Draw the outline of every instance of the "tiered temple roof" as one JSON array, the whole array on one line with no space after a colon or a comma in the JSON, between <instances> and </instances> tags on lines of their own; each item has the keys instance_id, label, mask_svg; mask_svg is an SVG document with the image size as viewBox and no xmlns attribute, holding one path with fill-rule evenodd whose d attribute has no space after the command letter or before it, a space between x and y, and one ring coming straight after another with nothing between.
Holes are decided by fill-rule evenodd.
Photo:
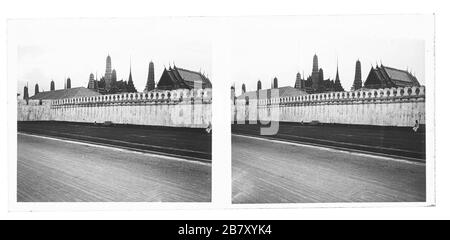
<instances>
[{"instance_id":1,"label":"tiered temple roof","mask_svg":"<svg viewBox=\"0 0 450 240\"><path fill-rule=\"evenodd\" d=\"M382 88L401 87L405 87L420 86L420 84L415 76L409 72L404 70L401 70L381 65L374 68L372 67L366 80L364 86L366 88Z\"/></svg>"},{"instance_id":2,"label":"tiered temple roof","mask_svg":"<svg viewBox=\"0 0 450 240\"><path fill-rule=\"evenodd\" d=\"M169 69L165 69L158 84L157 88L163 90L170 90L183 88L184 89L193 89L195 84L201 84L202 88L211 88L212 86L210 80L202 73L189 70L177 67L170 67Z\"/></svg>"},{"instance_id":3,"label":"tiered temple roof","mask_svg":"<svg viewBox=\"0 0 450 240\"><path fill-rule=\"evenodd\" d=\"M84 87L80 87L76 88L65 89L50 91L42 92L38 93L31 97L29 98L32 100L52 100L68 98L81 97L97 96L102 94L95 91L88 89Z\"/></svg>"},{"instance_id":4,"label":"tiered temple roof","mask_svg":"<svg viewBox=\"0 0 450 240\"><path fill-rule=\"evenodd\" d=\"M307 93L298 89L294 88L290 86L285 86L287 87L282 87L274 89L267 89L256 91L247 92L243 94L236 98L239 99L245 99L246 97L253 98L256 96L259 96L259 98L266 98L275 97L271 95L273 95L275 90L278 90L278 97L282 98L283 97L290 97L297 96L306 95Z\"/></svg>"}]
</instances>

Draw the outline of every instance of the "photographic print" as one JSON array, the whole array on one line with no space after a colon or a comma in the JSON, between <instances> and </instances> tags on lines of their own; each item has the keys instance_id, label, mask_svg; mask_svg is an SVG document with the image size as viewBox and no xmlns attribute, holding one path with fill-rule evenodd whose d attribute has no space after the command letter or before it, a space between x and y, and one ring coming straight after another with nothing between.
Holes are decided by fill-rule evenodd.
<instances>
[{"instance_id":1,"label":"photographic print","mask_svg":"<svg viewBox=\"0 0 450 240\"><path fill-rule=\"evenodd\" d=\"M431 134L426 119L435 117L427 115L426 102L431 96L426 94L428 85L433 81L426 73L430 64L430 31L433 27L430 16L366 16L310 16L300 17L254 18L235 25L232 35L232 56L233 61L231 94L232 144L232 203L237 204L296 203L372 203L427 202L427 183L426 166L434 159L427 155L426 136Z\"/></svg>"},{"instance_id":2,"label":"photographic print","mask_svg":"<svg viewBox=\"0 0 450 240\"><path fill-rule=\"evenodd\" d=\"M211 136L212 132L211 113L212 94L211 69L211 43L203 21L196 18L155 18L145 19L96 19L10 20L8 27L9 40L8 47L17 54L16 58L17 104L17 202L211 202Z\"/></svg>"}]
</instances>

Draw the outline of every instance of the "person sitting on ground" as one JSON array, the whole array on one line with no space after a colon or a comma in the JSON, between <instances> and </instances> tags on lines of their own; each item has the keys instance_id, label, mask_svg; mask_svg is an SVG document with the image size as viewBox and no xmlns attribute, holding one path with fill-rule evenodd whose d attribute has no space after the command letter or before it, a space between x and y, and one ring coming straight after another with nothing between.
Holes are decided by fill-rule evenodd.
<instances>
[{"instance_id":1,"label":"person sitting on ground","mask_svg":"<svg viewBox=\"0 0 450 240\"><path fill-rule=\"evenodd\" d=\"M210 121L209 123L206 129L205 129L208 134L212 132L212 125Z\"/></svg>"},{"instance_id":2,"label":"person sitting on ground","mask_svg":"<svg viewBox=\"0 0 450 240\"><path fill-rule=\"evenodd\" d=\"M418 119L417 121L416 119L415 124L413 128L413 131L416 132L417 132L420 126Z\"/></svg>"}]
</instances>

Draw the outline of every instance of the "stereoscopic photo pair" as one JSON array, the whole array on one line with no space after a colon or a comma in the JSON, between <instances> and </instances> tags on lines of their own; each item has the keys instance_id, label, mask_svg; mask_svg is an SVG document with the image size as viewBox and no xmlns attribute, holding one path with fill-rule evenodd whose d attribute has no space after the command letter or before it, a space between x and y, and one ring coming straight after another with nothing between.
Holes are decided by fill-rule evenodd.
<instances>
[{"instance_id":1,"label":"stereoscopic photo pair","mask_svg":"<svg viewBox=\"0 0 450 240\"><path fill-rule=\"evenodd\" d=\"M214 161L225 161L231 155L231 179L219 179L232 182L230 206L245 204L324 203L416 203L424 205L433 204L433 172L434 160L427 152L434 148L433 103L433 17L424 15L360 16L325 16L218 18L181 17L177 18L113 19L10 20L8 24L8 44L9 82L16 82L17 114L12 121L17 127L17 159L13 159L17 177L13 181L17 203L110 202L214 203L212 199ZM223 126L231 126L231 154L223 149L213 150L213 140L228 144L221 135ZM217 49L227 49L230 60L227 64L218 64L213 60L221 58ZM214 118L215 107L231 116Z\"/></svg>"}]
</instances>

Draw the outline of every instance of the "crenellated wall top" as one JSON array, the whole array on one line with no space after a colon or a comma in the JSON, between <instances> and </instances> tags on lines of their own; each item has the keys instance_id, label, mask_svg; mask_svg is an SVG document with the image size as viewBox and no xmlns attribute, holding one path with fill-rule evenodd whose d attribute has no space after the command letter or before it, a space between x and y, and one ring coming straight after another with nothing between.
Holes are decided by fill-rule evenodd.
<instances>
[{"instance_id":1,"label":"crenellated wall top","mask_svg":"<svg viewBox=\"0 0 450 240\"><path fill-rule=\"evenodd\" d=\"M277 97L267 98L263 98L257 99L258 105L279 104L287 104L308 103L312 104L316 103L333 102L347 102L351 101L358 102L383 100L381 101L395 101L401 99L406 99L425 100L425 86L419 87L404 87L396 88L374 89L366 89L354 91L342 92L332 92L316 94L310 94L295 96L276 98ZM244 99L236 100L237 104L245 104L246 100ZM252 99L254 102L256 99Z\"/></svg>"},{"instance_id":2,"label":"crenellated wall top","mask_svg":"<svg viewBox=\"0 0 450 240\"><path fill-rule=\"evenodd\" d=\"M51 105L67 105L90 104L100 104L127 103L131 104L136 103L136 104L145 103L163 104L188 103L196 102L207 103L211 103L212 99L212 89L194 89L190 90L186 89L170 90L155 90L147 92L133 93L125 93L104 95L84 97L68 98L65 99L51 100Z\"/></svg>"}]
</instances>

